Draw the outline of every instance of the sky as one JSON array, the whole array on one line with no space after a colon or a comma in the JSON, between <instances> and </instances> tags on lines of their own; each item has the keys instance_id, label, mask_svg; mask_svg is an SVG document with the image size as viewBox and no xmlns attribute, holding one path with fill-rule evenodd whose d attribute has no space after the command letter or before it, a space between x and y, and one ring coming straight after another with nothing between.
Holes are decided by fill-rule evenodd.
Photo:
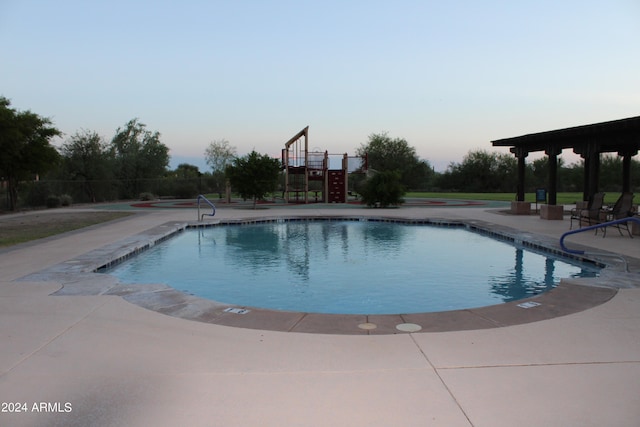
<instances>
[{"instance_id":1,"label":"sky","mask_svg":"<svg viewBox=\"0 0 640 427\"><path fill-rule=\"evenodd\" d=\"M207 170L203 152L212 141L228 140L240 156L252 151L279 157L285 141L309 125L309 149L352 154L374 134L385 132L392 138L403 138L439 172L452 163L460 163L470 150L508 152L491 146L492 140L640 115L640 0L428 0L414 1L340 0L304 1L188 0L174 1L0 0L0 95L10 99L12 107L48 117L65 136L53 143L58 146L79 130L95 131L108 141L133 117L161 134L161 141L170 148L172 169L183 161ZM569 152L562 155L569 164L579 158Z\"/></svg>"}]
</instances>

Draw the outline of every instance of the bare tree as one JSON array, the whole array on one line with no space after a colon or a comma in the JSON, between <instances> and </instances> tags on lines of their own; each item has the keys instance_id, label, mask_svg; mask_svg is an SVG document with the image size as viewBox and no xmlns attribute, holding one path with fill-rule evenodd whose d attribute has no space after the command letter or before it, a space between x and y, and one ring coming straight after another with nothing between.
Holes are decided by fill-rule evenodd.
<instances>
[{"instance_id":1,"label":"bare tree","mask_svg":"<svg viewBox=\"0 0 640 427\"><path fill-rule=\"evenodd\" d=\"M219 172L223 173L227 165L230 165L236 156L236 148L230 145L229 141L225 139L218 140L213 140L209 145L205 150L205 159L207 164L211 167L214 174Z\"/></svg>"},{"instance_id":2,"label":"bare tree","mask_svg":"<svg viewBox=\"0 0 640 427\"><path fill-rule=\"evenodd\" d=\"M236 157L236 148L230 145L229 141L225 139L221 139L212 141L205 150L205 157L206 163L212 168L212 186L218 194L220 198L227 185L227 181L225 175L225 169L233 162Z\"/></svg>"}]
</instances>

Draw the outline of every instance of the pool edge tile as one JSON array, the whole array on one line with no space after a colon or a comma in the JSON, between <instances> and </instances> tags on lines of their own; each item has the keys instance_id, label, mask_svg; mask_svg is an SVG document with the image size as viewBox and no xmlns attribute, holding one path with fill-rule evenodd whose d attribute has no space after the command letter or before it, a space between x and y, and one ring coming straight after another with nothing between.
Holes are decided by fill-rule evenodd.
<instances>
[{"instance_id":1,"label":"pool edge tile","mask_svg":"<svg viewBox=\"0 0 640 427\"><path fill-rule=\"evenodd\" d=\"M222 313L210 322L218 325L251 329L279 331L289 331L304 317L304 313L247 308L248 312L246 314L228 313Z\"/></svg>"},{"instance_id":2,"label":"pool edge tile","mask_svg":"<svg viewBox=\"0 0 640 427\"><path fill-rule=\"evenodd\" d=\"M359 325L367 323L367 315L361 315L324 314L311 313L306 313L301 319L289 332L318 333L336 334L351 335L367 335L369 330L360 328Z\"/></svg>"}]
</instances>

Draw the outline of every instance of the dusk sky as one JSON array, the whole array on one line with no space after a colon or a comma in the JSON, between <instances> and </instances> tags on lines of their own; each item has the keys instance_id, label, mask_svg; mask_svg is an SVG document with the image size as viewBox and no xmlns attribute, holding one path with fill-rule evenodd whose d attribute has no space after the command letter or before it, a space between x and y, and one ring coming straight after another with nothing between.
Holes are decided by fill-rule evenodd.
<instances>
[{"instance_id":1,"label":"dusk sky","mask_svg":"<svg viewBox=\"0 0 640 427\"><path fill-rule=\"evenodd\" d=\"M470 149L494 150L490 141L531 133L640 115L640 0L620 0L344 1L174 1L0 0L0 95L10 99L14 108L49 117L66 136L55 145L82 129L96 131L108 141L131 119L137 118L152 131L159 131L173 158L172 167L185 160L205 170L203 151L212 140L227 139L242 156L252 150L277 157L287 140L309 124L310 149L351 154L374 133L387 132L392 137L402 137L439 171L452 162L459 162Z\"/></svg>"}]
</instances>

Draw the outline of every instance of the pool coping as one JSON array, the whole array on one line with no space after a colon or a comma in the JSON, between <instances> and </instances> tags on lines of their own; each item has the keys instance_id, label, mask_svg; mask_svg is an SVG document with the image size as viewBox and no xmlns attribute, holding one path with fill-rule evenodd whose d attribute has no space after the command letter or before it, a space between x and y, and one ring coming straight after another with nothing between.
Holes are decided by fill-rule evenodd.
<instances>
[{"instance_id":1,"label":"pool coping","mask_svg":"<svg viewBox=\"0 0 640 427\"><path fill-rule=\"evenodd\" d=\"M86 253L73 259L21 278L20 281L56 281L62 286L53 296L94 295L117 296L141 307L175 317L217 325L274 331L358 335L372 335L420 332L438 332L495 328L545 320L578 312L597 306L613 298L619 288L640 287L640 278L617 270L613 265L587 255L575 255L564 253L555 239L545 236L483 221L434 218L417 219L397 216L317 215L266 216L248 219L213 220L206 222L168 222L117 242ZM163 284L124 285L111 275L96 273L101 269L122 261L189 228L252 224L269 222L314 221L318 220L337 221L375 221L433 225L445 227L462 227L517 244L531 250L548 252L582 261L596 263L605 267L599 277L590 279L562 279L560 285L549 291L526 299L479 308L440 312L388 315L351 315L307 313L271 310L226 304L189 295Z\"/></svg>"}]
</instances>

